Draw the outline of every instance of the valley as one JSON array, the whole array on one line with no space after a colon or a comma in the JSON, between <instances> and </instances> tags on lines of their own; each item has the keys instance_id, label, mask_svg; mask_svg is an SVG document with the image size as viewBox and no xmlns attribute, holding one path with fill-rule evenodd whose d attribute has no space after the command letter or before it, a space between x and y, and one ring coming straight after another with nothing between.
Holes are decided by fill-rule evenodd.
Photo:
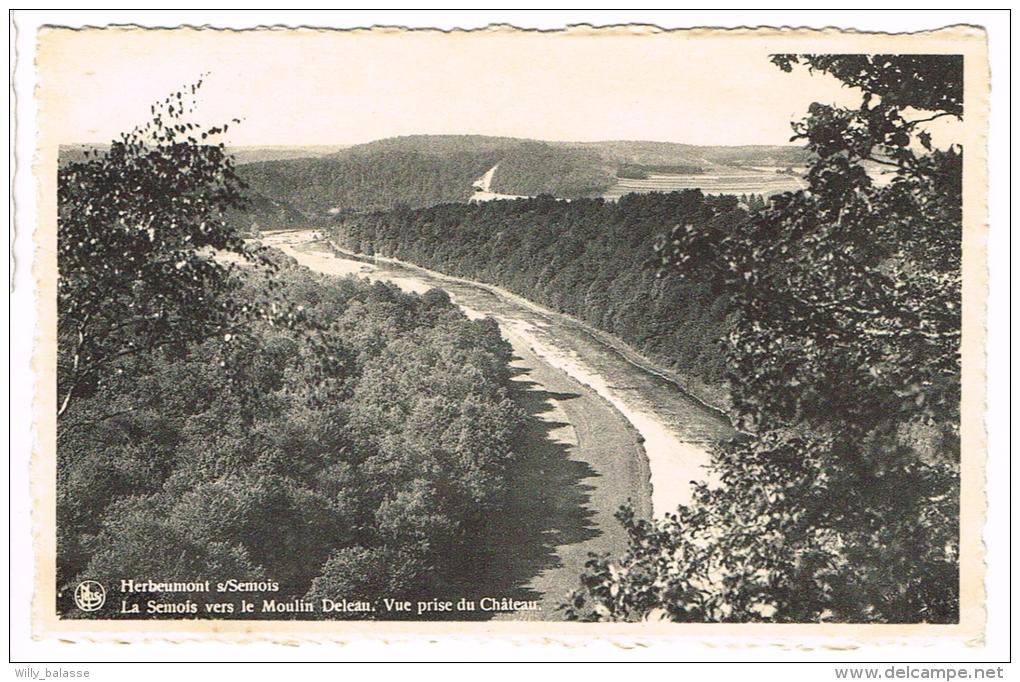
<instances>
[{"instance_id":1,"label":"valley","mask_svg":"<svg viewBox=\"0 0 1020 682\"><path fill-rule=\"evenodd\" d=\"M629 501L640 517L661 516L690 500L691 481L704 480L710 444L735 433L725 417L686 394L667 375L635 361L635 355L620 342L612 343L577 320L537 306L498 288L448 276L394 260L339 253L309 230L268 234L263 240L316 272L394 283L405 291L421 294L441 287L470 318L492 317L513 347L519 398L529 415L512 474L510 509L487 530L483 555L472 560L495 571L492 580L515 576L517 597L540 599L543 609L530 616L546 619L575 584L589 552L620 552L626 547L626 536L613 514Z\"/></svg>"}]
</instances>

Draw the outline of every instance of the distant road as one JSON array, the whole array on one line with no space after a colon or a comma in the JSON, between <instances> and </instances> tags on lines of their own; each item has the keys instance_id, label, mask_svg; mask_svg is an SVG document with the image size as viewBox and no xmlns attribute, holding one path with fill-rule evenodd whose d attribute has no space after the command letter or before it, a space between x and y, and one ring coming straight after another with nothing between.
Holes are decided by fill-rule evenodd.
<instances>
[{"instance_id":1,"label":"distant road","mask_svg":"<svg viewBox=\"0 0 1020 682\"><path fill-rule=\"evenodd\" d=\"M473 193L468 203L477 203L498 200L507 200L518 199L527 197L519 195L511 195L498 193L491 190L491 184L499 165L498 163L482 176L472 183Z\"/></svg>"},{"instance_id":2,"label":"distant road","mask_svg":"<svg viewBox=\"0 0 1020 682\"><path fill-rule=\"evenodd\" d=\"M337 256L313 241L312 231L270 234L265 240L313 270L332 275L352 275L392 282L409 291L422 292L434 287L443 288L471 317L492 316L514 349L518 400L528 415L512 472L507 513L492 519L485 541L480 543L476 554L464 559L480 569L465 590L480 590L480 596L503 596L509 582L513 598L539 600L542 611L516 613L514 618L556 619L555 609L577 585L589 552L619 555L626 549L626 536L613 514L629 499L640 516L650 518L653 511L653 480L661 498L683 501L692 478L699 478L708 442L733 431L723 417L700 405L661 378L635 366L583 330L540 309L480 285L390 263L369 263ZM687 417L680 430L655 422L664 415ZM654 510L659 514L677 505L660 501ZM648 454L660 471L654 480Z\"/></svg>"}]
</instances>

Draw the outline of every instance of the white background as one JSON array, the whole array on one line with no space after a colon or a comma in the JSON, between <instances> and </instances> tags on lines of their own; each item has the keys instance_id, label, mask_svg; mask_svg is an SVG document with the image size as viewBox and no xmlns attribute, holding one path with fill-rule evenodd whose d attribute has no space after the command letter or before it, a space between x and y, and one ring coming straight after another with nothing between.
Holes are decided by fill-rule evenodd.
<instances>
[{"instance_id":1,"label":"white background","mask_svg":"<svg viewBox=\"0 0 1020 682\"><path fill-rule=\"evenodd\" d=\"M14 668L34 667L42 677L60 661L509 661L689 661L682 669L625 671L617 666L588 665L585 670L554 667L541 673L614 678L635 673L665 674L693 679L836 680L831 661L875 661L884 680L890 662L1010 660L1010 511L1009 423L1010 245L1009 230L1010 15L1004 11L772 10L708 11L643 10L337 11L151 11L129 10L87 11L21 10L14 12L11 39L11 140L12 202L10 326L10 660L38 663L8 666L6 679L16 679ZM570 23L613 24L634 22L670 26L833 26L863 30L916 31L958 23L980 25L988 30L992 79L989 149L990 193L988 356L988 425L989 429L987 557L988 618L986 642L970 646L947 644L920 646L890 645L844 649L812 648L811 644L775 641L751 647L722 642L644 640L636 647L601 641L564 641L550 644L531 640L469 638L378 640L359 640L342 645L307 645L192 643L75 644L31 640L30 611L33 577L28 466L31 444L32 380L30 366L34 320L31 229L34 223L34 191L30 167L35 140L33 63L35 27L46 23L70 26L134 23L152 26L172 26L183 23L237 28L268 24L352 27L377 24L467 29L497 22L528 28L557 28ZM139 666L83 663L59 665L65 670L89 670L91 680L149 679L278 678L284 675L327 679L387 673L410 677L440 673L475 678L479 675L502 677L539 674L534 668L460 666L444 670L407 665L389 670L268 665Z\"/></svg>"}]
</instances>

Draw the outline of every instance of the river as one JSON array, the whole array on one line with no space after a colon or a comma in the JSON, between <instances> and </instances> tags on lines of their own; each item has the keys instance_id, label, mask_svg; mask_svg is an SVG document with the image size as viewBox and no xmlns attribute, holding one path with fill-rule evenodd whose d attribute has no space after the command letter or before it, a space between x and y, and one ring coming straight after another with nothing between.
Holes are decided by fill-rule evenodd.
<instances>
[{"instance_id":1,"label":"river","mask_svg":"<svg viewBox=\"0 0 1020 682\"><path fill-rule=\"evenodd\" d=\"M693 398L669 378L632 362L624 353L591 333L587 326L567 316L550 311L497 288L452 277L388 259L373 259L372 263L337 256L327 245L314 242L314 231L271 233L263 241L279 248L313 270L333 274L350 274L369 279L392 282L406 291L422 293L432 288L443 288L470 317L494 317L505 335L523 339L538 357L591 389L621 412L641 435L651 473L652 509L658 517L691 500L692 481L706 479L704 468L708 461L708 449L714 441L734 435L734 429L723 415Z\"/></svg>"},{"instance_id":2,"label":"river","mask_svg":"<svg viewBox=\"0 0 1020 682\"><path fill-rule=\"evenodd\" d=\"M557 609L577 586L590 553L619 556L627 549L627 535L614 513L629 501L639 517L661 516L691 499L691 481L704 479L710 444L734 433L725 417L687 395L673 381L633 362L613 344L574 319L545 309L495 287L458 279L390 260L343 256L309 231L269 233L262 239L315 272L393 283L405 291L419 293L441 287L469 318L493 317L512 347L515 395L526 416L516 446L516 458L507 473L507 501L500 514L494 515L461 562L468 569L459 591L470 597L506 597L537 602L539 609L478 616L517 620L553 620L563 617Z\"/></svg>"}]
</instances>

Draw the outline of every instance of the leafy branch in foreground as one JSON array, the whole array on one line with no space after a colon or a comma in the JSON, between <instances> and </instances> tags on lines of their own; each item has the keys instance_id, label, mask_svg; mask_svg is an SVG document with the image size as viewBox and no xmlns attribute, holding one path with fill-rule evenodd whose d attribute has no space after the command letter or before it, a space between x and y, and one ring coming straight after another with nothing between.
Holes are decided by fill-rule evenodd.
<instances>
[{"instance_id":1,"label":"leafy branch in foreground","mask_svg":"<svg viewBox=\"0 0 1020 682\"><path fill-rule=\"evenodd\" d=\"M626 510L621 517L630 534L630 548L622 558L593 557L566 614L577 619L712 621L954 622L958 619L960 327L961 301L962 149L936 148L923 122L962 115L962 58L949 55L777 55L773 60L786 71L802 63L864 90L857 110L814 104L794 130L814 154L806 190L773 198L769 206L729 232L682 224L660 241L658 250L666 272L681 273L698 264L714 269L717 286L728 294L731 328L724 342L734 417L749 436L717 445L711 458L717 485L697 487L693 502L661 522L638 521Z\"/></svg>"},{"instance_id":2,"label":"leafy branch in foreground","mask_svg":"<svg viewBox=\"0 0 1020 682\"><path fill-rule=\"evenodd\" d=\"M222 142L213 145L212 139L228 130L228 124L203 129L189 120L200 81L152 106L152 120L115 140L107 151L88 150L84 161L67 165L58 171L58 336L58 415L63 415L75 398L93 394L121 360L159 348L180 348L187 342L229 332L253 312L252 307L229 296L232 265L219 254L232 254L246 262L259 260L256 250L248 248L224 219L225 212L244 206L244 187Z\"/></svg>"}]
</instances>

